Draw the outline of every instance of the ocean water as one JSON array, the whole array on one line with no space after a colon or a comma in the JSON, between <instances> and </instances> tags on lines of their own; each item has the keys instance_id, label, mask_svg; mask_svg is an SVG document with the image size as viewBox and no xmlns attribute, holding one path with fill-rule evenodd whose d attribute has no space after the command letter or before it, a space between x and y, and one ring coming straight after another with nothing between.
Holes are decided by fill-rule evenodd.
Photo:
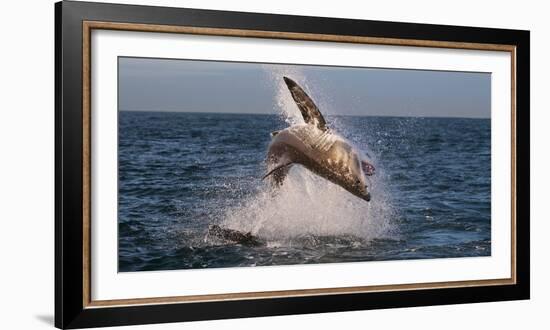
<instances>
[{"instance_id":1,"label":"ocean water","mask_svg":"<svg viewBox=\"0 0 550 330\"><path fill-rule=\"evenodd\" d=\"M369 178L372 199L369 203L358 199L339 187L317 176L300 166L293 166L281 190L275 191L261 177L266 173L264 160L270 140L270 132L288 127L284 117L276 115L197 113L139 112L121 111L119 115L119 192L118 199L119 271L134 271L366 261L487 256L491 255L490 150L490 119L378 117L325 116L330 127L368 154L376 168L376 174ZM210 224L254 234L263 244L259 246L247 246L223 241L207 233Z\"/></svg>"}]
</instances>

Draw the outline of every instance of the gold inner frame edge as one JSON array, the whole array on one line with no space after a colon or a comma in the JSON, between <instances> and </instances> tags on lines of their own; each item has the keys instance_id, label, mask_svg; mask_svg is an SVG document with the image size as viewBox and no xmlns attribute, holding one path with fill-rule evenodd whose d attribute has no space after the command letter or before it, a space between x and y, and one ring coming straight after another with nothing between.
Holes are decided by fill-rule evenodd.
<instances>
[{"instance_id":1,"label":"gold inner frame edge","mask_svg":"<svg viewBox=\"0 0 550 330\"><path fill-rule=\"evenodd\" d=\"M510 45L426 40L337 35L253 30L146 24L93 21L83 21L82 28L83 33L82 46L82 78L83 88L82 107L83 141L82 170L83 198L82 202L83 218L83 308L96 308L135 305L166 304L275 298L393 291L403 291L483 286L516 285L516 126L516 45ZM120 299L110 300L92 300L91 292L91 135L91 35L93 29L142 32L187 34L219 36L280 39L295 40L386 45L496 51L510 52L511 56L511 216L511 277L499 279L456 281L423 283L362 286L274 291L249 292L161 297Z\"/></svg>"}]
</instances>

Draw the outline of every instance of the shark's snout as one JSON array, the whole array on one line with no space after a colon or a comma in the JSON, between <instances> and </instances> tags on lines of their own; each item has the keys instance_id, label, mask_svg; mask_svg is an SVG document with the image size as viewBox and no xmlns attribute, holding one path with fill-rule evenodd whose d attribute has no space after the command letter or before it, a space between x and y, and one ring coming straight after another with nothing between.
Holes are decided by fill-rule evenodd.
<instances>
[{"instance_id":1,"label":"shark's snout","mask_svg":"<svg viewBox=\"0 0 550 330\"><path fill-rule=\"evenodd\" d=\"M367 185L366 185L359 190L361 191L357 194L356 195L360 198L368 202L371 200L371 194L368 189Z\"/></svg>"},{"instance_id":2,"label":"shark's snout","mask_svg":"<svg viewBox=\"0 0 550 330\"><path fill-rule=\"evenodd\" d=\"M367 192L364 197L363 199L368 202L371 200L371 194L368 192Z\"/></svg>"},{"instance_id":3,"label":"shark's snout","mask_svg":"<svg viewBox=\"0 0 550 330\"><path fill-rule=\"evenodd\" d=\"M371 194L369 190L368 184L365 181L365 179L357 179L354 184L349 185L351 184L340 183L339 185L357 197L365 201L369 202L371 199Z\"/></svg>"}]
</instances>

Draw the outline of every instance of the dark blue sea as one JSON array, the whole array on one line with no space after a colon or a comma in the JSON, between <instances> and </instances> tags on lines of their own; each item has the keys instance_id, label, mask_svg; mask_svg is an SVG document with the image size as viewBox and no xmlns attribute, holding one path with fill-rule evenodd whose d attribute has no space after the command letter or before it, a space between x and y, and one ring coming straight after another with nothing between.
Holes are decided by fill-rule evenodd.
<instances>
[{"instance_id":1,"label":"dark blue sea","mask_svg":"<svg viewBox=\"0 0 550 330\"><path fill-rule=\"evenodd\" d=\"M133 271L342 262L487 256L491 254L490 119L326 116L331 128L369 155L376 168L376 174L369 178L372 201L366 202L299 166L293 166L280 191L274 192L269 183L261 180L266 170L264 160L271 137L270 132L289 126L280 115L146 112L119 112L119 190L118 199L119 271ZM263 243L257 246L248 246L225 241L208 234L208 226L213 224L243 232L250 232Z\"/></svg>"}]
</instances>

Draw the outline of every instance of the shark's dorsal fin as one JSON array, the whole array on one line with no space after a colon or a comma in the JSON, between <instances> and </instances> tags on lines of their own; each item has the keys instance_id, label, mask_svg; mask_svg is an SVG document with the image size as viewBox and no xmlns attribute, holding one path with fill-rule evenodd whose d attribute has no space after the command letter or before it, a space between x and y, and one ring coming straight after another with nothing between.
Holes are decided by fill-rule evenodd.
<instances>
[{"instance_id":1,"label":"shark's dorsal fin","mask_svg":"<svg viewBox=\"0 0 550 330\"><path fill-rule=\"evenodd\" d=\"M298 84L291 79L287 77L283 77L284 80L306 123L313 125L322 130L327 130L326 122L319 110L313 101L304 91Z\"/></svg>"}]
</instances>

